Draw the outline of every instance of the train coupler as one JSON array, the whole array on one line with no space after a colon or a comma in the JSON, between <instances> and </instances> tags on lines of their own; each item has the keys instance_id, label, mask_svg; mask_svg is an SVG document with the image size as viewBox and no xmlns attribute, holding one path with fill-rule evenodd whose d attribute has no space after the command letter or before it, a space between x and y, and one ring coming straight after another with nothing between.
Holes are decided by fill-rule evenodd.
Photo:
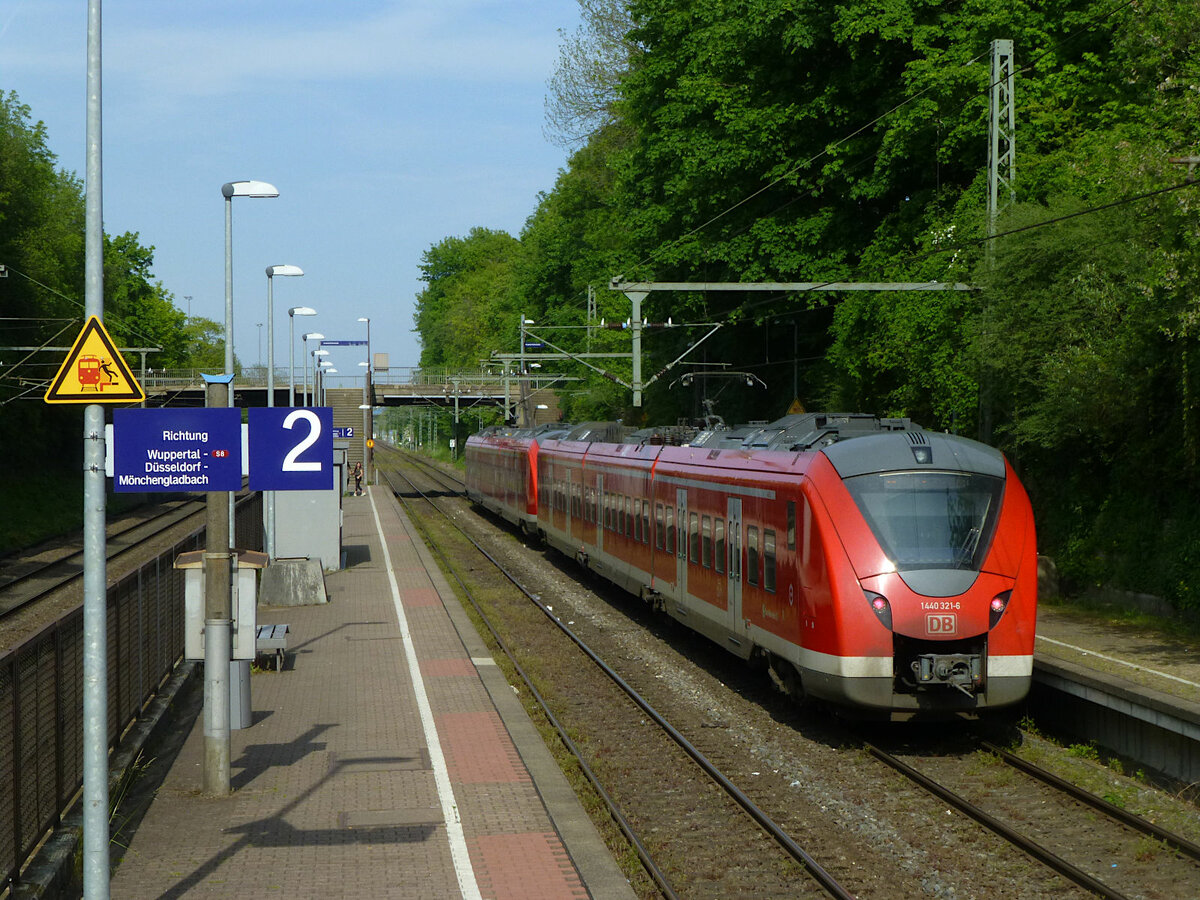
<instances>
[{"instance_id":1,"label":"train coupler","mask_svg":"<svg viewBox=\"0 0 1200 900\"><path fill-rule=\"evenodd\" d=\"M951 686L972 698L982 686L982 657L977 654L920 654L912 661L911 666L919 688L937 685Z\"/></svg>"}]
</instances>

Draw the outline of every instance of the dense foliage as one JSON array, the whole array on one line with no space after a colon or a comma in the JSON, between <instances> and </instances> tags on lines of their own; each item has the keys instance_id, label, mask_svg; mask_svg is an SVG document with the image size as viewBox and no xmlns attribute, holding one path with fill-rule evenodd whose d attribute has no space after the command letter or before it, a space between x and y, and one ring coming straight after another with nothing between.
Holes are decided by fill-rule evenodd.
<instances>
[{"instance_id":1,"label":"dense foliage","mask_svg":"<svg viewBox=\"0 0 1200 900\"><path fill-rule=\"evenodd\" d=\"M455 304L453 320L500 324L471 334L471 358L484 349L515 350L517 313L554 325L584 325L590 285L609 324L629 316L628 301L606 287L613 276L662 281L959 282L973 290L912 293L857 292L651 294L645 317L689 326L647 333L647 374L677 358L705 332L690 323L720 322L722 329L649 389L644 411L629 408L629 393L577 365L562 368L586 379L562 398L568 416L664 420L701 413L705 399L731 420L776 417L797 398L809 408L844 408L911 417L929 427L978 435L1002 448L1019 468L1037 506L1041 544L1077 586L1098 583L1168 595L1182 607L1200 610L1190 574L1200 558L1199 516L1189 498L1199 478L1200 424L1195 408L1200 330L1197 190L1177 160L1200 150L1200 19L1184 0L1132 0L946 4L929 0L713 0L581 0L585 26L566 40L547 104L553 135L568 144L581 123L592 129L550 191L541 196L517 241L455 279L473 283L470 310ZM1016 64L1015 203L1006 203L990 240L986 212L991 41L1012 39ZM471 365L468 355L449 352L455 327L428 302L417 322L429 360ZM563 332L565 346L628 351L625 332ZM758 377L767 388L713 375L714 363ZM486 256L499 235L474 233L465 240ZM610 371L628 381L628 361L614 361ZM686 369L698 374L688 389L675 376Z\"/></svg>"}]
</instances>

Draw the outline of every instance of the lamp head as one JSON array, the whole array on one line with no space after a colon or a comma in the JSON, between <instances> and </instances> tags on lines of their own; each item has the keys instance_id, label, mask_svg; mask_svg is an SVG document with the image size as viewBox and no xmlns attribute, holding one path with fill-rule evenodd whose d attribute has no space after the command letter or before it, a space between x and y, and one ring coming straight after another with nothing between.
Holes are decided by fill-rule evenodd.
<instances>
[{"instance_id":1,"label":"lamp head","mask_svg":"<svg viewBox=\"0 0 1200 900\"><path fill-rule=\"evenodd\" d=\"M296 307L288 309L289 316L311 316L316 315L316 311L314 309L307 307Z\"/></svg>"},{"instance_id":2,"label":"lamp head","mask_svg":"<svg viewBox=\"0 0 1200 900\"><path fill-rule=\"evenodd\" d=\"M246 180L227 183L222 186L222 194L227 200L235 196L257 198L274 198L279 196L279 192L273 185L260 181Z\"/></svg>"},{"instance_id":3,"label":"lamp head","mask_svg":"<svg viewBox=\"0 0 1200 900\"><path fill-rule=\"evenodd\" d=\"M302 339L306 342L311 339L322 340L324 339L324 335L316 332L311 332L302 335Z\"/></svg>"},{"instance_id":4,"label":"lamp head","mask_svg":"<svg viewBox=\"0 0 1200 900\"><path fill-rule=\"evenodd\" d=\"M275 276L302 276L304 273L300 267L292 265L274 265L266 267L265 271L268 278Z\"/></svg>"}]
</instances>

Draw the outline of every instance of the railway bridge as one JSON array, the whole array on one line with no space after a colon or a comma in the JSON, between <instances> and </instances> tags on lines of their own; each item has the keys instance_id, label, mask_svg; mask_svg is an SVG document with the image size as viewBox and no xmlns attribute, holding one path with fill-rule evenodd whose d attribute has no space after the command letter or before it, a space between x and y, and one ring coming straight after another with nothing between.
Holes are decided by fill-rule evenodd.
<instances>
[{"instance_id":1,"label":"railway bridge","mask_svg":"<svg viewBox=\"0 0 1200 900\"><path fill-rule=\"evenodd\" d=\"M369 387L371 408L410 407L445 409L464 413L482 406L506 409L508 420L524 424L540 424L559 420L560 412L556 394L537 375L521 378L512 373L506 378L484 370L457 370L437 368L393 367L374 370ZM367 401L364 375L329 375L313 378L309 372L292 374L286 367L277 367L274 376L274 406L330 405L335 410L335 425L362 423L362 407ZM204 369L145 370L139 376L147 397L146 406L204 406L205 398ZM234 406L267 406L268 377L265 367L247 367L233 380Z\"/></svg>"}]
</instances>

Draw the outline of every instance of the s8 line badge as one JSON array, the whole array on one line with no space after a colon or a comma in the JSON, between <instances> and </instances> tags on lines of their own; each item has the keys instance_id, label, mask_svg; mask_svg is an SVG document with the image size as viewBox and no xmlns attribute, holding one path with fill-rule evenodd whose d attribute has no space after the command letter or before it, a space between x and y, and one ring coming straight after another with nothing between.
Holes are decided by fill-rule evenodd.
<instances>
[{"instance_id":1,"label":"s8 line badge","mask_svg":"<svg viewBox=\"0 0 1200 900\"><path fill-rule=\"evenodd\" d=\"M957 631L957 618L955 614L926 614L926 626L927 634L932 636L936 635L939 636L954 635Z\"/></svg>"}]
</instances>

